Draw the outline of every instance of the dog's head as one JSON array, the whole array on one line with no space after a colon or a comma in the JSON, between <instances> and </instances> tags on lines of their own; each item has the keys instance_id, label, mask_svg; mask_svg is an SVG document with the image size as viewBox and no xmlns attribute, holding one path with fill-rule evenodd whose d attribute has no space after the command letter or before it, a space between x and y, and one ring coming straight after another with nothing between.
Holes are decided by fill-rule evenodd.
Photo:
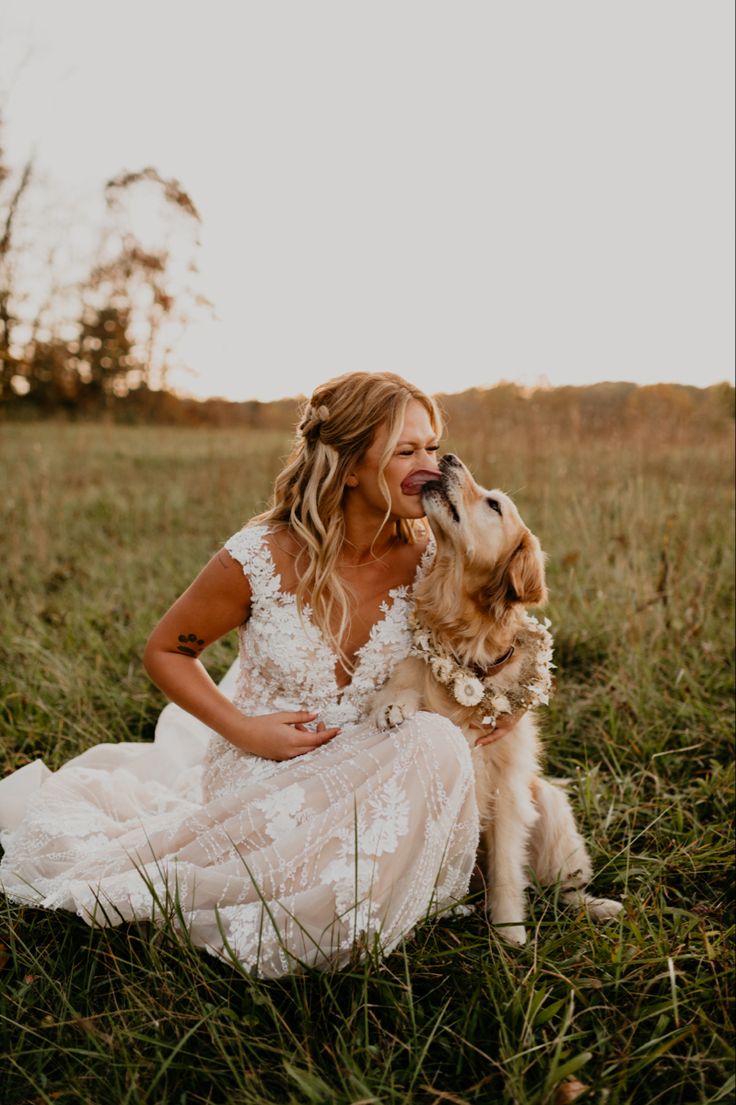
<instances>
[{"instance_id":1,"label":"dog's head","mask_svg":"<svg viewBox=\"0 0 736 1105\"><path fill-rule=\"evenodd\" d=\"M484 489L474 480L466 466L454 454L446 454L440 462L441 478L425 484L422 490L422 502L438 543L438 559L448 553L462 569L463 591L482 609L498 620L513 606L540 605L547 599L544 566L544 556L537 539L523 522L513 501L501 491Z\"/></svg>"}]
</instances>

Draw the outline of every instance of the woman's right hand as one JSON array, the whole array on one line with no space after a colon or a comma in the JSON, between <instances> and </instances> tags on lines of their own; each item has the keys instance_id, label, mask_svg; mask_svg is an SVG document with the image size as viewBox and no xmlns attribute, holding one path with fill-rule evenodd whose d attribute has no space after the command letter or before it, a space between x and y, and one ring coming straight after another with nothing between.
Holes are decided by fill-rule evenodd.
<instances>
[{"instance_id":1,"label":"woman's right hand","mask_svg":"<svg viewBox=\"0 0 736 1105\"><path fill-rule=\"evenodd\" d=\"M251 716L243 719L243 738L232 741L243 750L264 758L280 761L303 755L326 743L342 731L339 727L327 729L323 722L318 723L317 730L310 730L305 727L318 716L316 712L300 711L283 711L272 714Z\"/></svg>"}]
</instances>

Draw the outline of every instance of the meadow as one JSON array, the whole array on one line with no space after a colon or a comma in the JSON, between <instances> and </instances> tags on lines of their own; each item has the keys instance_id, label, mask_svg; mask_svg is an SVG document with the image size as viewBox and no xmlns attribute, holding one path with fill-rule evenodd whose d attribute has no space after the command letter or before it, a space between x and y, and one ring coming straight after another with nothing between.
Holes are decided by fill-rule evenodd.
<instances>
[{"instance_id":1,"label":"meadow","mask_svg":"<svg viewBox=\"0 0 736 1105\"><path fill-rule=\"evenodd\" d=\"M479 909L464 917L429 919L382 964L357 962L347 970L259 981L184 944L168 932L135 925L95 931L78 918L0 903L0 1098L5 1104L250 1105L272 1101L290 1105L471 1105L560 1105L573 1100L599 1105L714 1105L734 1100L733 1051L733 428L650 423L601 435L519 427L451 425L446 447L459 453L483 483L509 491L548 554L549 615L556 641L557 693L542 714L549 773L570 778L570 794L598 872L592 891L624 900L623 914L603 927L558 906L553 891L530 890L530 943L520 951L502 944ZM32 423L0 426L0 462L4 485L0 539L0 770L7 772L41 756L52 769L98 741L150 740L165 699L142 669L141 652L153 625L227 537L264 506L289 444L288 435L270 431ZM218 680L237 653L234 633L207 650L203 663Z\"/></svg>"}]
</instances>

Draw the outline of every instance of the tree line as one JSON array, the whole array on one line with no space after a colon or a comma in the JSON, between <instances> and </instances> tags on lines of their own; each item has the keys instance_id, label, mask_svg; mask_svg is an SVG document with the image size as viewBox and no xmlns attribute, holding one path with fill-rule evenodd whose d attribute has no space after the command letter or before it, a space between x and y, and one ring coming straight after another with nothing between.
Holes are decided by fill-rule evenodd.
<instances>
[{"instance_id":1,"label":"tree line","mask_svg":"<svg viewBox=\"0 0 736 1105\"><path fill-rule=\"evenodd\" d=\"M103 218L95 225L96 241L84 271L75 271L62 241L40 244L38 213L33 204L34 167L31 161L15 170L4 153L0 119L0 419L58 418L246 427L289 432L294 428L300 396L271 402L184 399L167 388L177 339L186 323L212 306L197 288L200 214L180 182L165 178L153 167L119 173L105 183L102 199ZM734 390L728 382L704 389L668 384L644 387L618 382L579 387L527 389L505 382L438 397L452 428L490 433L497 422L546 434L553 430L582 438L643 425L679 433L705 432L733 420ZM148 233L141 232L141 207L149 212ZM48 249L46 264L38 265L40 248Z\"/></svg>"},{"instance_id":2,"label":"tree line","mask_svg":"<svg viewBox=\"0 0 736 1105\"><path fill-rule=\"evenodd\" d=\"M154 167L119 174L106 181L101 199L102 217L85 228L94 238L85 268L79 272L79 259L71 242L78 227L50 233L48 208L39 210L39 189L32 160L16 170L10 164L2 145L0 128L0 415L12 416L59 414L93 416L118 410L124 400L138 391L136 406L143 412L159 390L166 391L178 335L195 314L212 306L197 289L196 253L201 218L189 194L177 180L164 178Z\"/></svg>"}]
</instances>

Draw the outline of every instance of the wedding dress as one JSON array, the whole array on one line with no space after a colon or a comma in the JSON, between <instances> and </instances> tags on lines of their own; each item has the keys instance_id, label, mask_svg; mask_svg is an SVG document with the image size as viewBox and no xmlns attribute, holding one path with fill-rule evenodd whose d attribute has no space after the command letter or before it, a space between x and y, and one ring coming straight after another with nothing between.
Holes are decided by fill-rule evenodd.
<instances>
[{"instance_id":1,"label":"wedding dress","mask_svg":"<svg viewBox=\"0 0 736 1105\"><path fill-rule=\"evenodd\" d=\"M386 955L427 915L450 913L467 893L480 835L470 751L460 730L441 716L422 711L390 733L377 730L368 719L369 700L410 646L409 614L414 585L426 570L436 549L431 537L412 584L393 589L357 658L352 682L343 690L335 680L336 655L314 625L309 607L300 621L294 595L283 590L265 538L269 527L260 524L243 527L224 544L248 576L252 592L251 617L239 629L239 656L218 687L246 715L310 709L329 727L342 726L342 733L309 753L279 762L241 751L172 702L161 711L153 743L100 743L51 773L39 759L0 781L0 886L10 899L46 908L72 910L92 925L114 925L133 919L168 920L187 931L193 943L226 960L235 958L253 974L269 978L311 967L345 966L354 950L371 946Z\"/></svg>"}]
</instances>

